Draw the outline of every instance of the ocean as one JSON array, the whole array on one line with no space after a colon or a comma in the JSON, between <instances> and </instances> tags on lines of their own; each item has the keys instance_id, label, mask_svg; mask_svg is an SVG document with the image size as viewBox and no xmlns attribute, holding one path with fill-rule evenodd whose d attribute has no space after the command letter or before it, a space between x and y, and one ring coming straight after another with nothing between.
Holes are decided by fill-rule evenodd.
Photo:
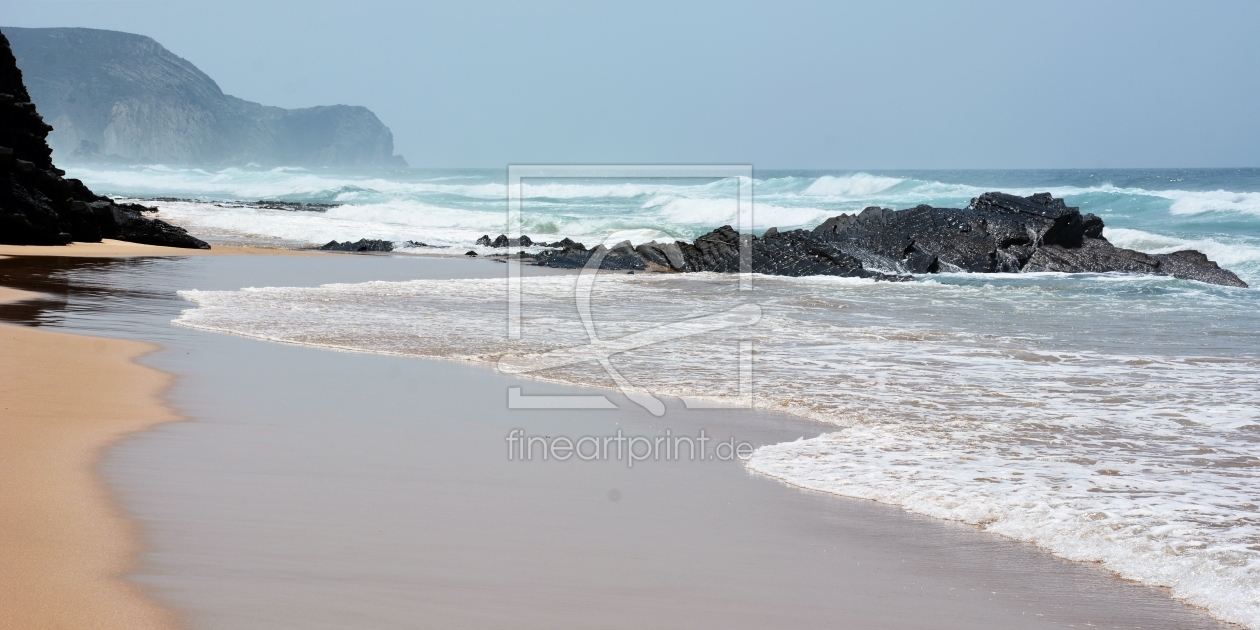
<instances>
[{"instance_id":1,"label":"ocean","mask_svg":"<svg viewBox=\"0 0 1260 630\"><path fill-rule=\"evenodd\" d=\"M1251 629L1260 626L1260 293L1169 278L1100 274L937 274L902 284L853 279L756 277L747 292L730 276L703 274L600 274L592 285L573 275L523 278L521 340L508 340L505 280L396 280L304 287L262 286L230 291L181 291L190 304L175 324L275 341L363 352L450 359L497 365L501 356L544 353L617 338L755 303L761 314L756 323L667 340L617 353L609 360L623 379L657 396L740 401L740 345L751 343L753 404L816 420L821 436L758 448L746 468L799 487L897 505L912 512L973 524L993 533L1038 545L1068 559L1100 563L1123 577L1169 588L1173 596ZM99 193L154 202L163 217L212 242L306 247L336 240L371 238L425 243L400 252L459 256L496 251L472 243L506 231L504 171L413 170L373 173L280 169L199 169L81 166L67 169ZM1260 281L1260 169L1181 170L840 172L757 171L754 183L754 231L814 226L831 216L868 207L962 206L984 191L1049 192L1106 221L1105 236L1117 245L1157 254L1195 248L1254 286ZM571 238L587 244L692 238L735 219L735 185L727 180L680 179L532 180L524 186L524 232L536 240ZM578 385L614 387L609 369L588 361L540 371L536 378ZM300 210L260 207L258 200L340 205ZM589 301L591 326L574 306Z\"/></svg>"}]
</instances>

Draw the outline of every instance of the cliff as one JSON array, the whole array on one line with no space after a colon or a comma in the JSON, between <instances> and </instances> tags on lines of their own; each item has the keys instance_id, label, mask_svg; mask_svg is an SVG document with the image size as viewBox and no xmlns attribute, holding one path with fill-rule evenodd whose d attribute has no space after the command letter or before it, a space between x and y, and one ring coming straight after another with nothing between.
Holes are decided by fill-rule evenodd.
<instances>
[{"instance_id":1,"label":"cliff","mask_svg":"<svg viewBox=\"0 0 1260 630\"><path fill-rule=\"evenodd\" d=\"M54 167L46 138L51 128L43 120L31 100L7 39L0 33L0 244L60 245L73 241L98 241L109 238L148 244L190 248L209 249L209 245L189 235L181 228L144 216L151 209L133 204L117 204L107 198L96 195L79 180L64 178L65 172Z\"/></svg>"},{"instance_id":2,"label":"cliff","mask_svg":"<svg viewBox=\"0 0 1260 630\"><path fill-rule=\"evenodd\" d=\"M264 165L361 167L366 166L407 166L402 156L394 156L392 132L369 109L359 106L335 105L290 110L258 104L224 94L214 80L149 37L113 31L79 28L51 28L39 29L4 27L34 103L53 128L47 139L58 160L130 162L214 166L257 164Z\"/></svg>"}]
</instances>

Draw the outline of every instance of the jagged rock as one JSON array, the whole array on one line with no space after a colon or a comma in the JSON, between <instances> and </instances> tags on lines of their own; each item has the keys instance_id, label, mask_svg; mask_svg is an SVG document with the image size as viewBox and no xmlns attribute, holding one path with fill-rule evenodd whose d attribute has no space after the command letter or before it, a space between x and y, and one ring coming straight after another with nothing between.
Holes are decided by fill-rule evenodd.
<instances>
[{"instance_id":1,"label":"jagged rock","mask_svg":"<svg viewBox=\"0 0 1260 630\"><path fill-rule=\"evenodd\" d=\"M486 242L484 244L494 248L517 247L526 247L531 246L535 243L526 235L522 235L519 239L511 239L502 233L492 241L489 241L488 236L484 236L476 242L477 245L483 245L483 238Z\"/></svg>"},{"instance_id":2,"label":"jagged rock","mask_svg":"<svg viewBox=\"0 0 1260 630\"><path fill-rule=\"evenodd\" d=\"M1085 239L1080 248L1070 249L1055 245L1039 248L1023 271L1049 271L1071 273L1127 272L1169 276L1225 286L1244 287L1249 286L1231 272L1223 269L1200 252L1192 250L1185 250L1172 253L1151 255L1116 247L1104 239Z\"/></svg>"},{"instance_id":3,"label":"jagged rock","mask_svg":"<svg viewBox=\"0 0 1260 630\"><path fill-rule=\"evenodd\" d=\"M869 266L898 272L929 273L938 271L1015 272L1022 270L1037 248L1044 245L1059 245L1065 248L1078 248L1086 236L1101 237L1102 221L1094 215L1081 215L1078 209L1070 208L1047 193L1040 193L1027 198L992 191L974 199L966 209L937 208L925 205L900 211L871 207L856 215L842 215L829 219L813 231L814 237L834 243Z\"/></svg>"},{"instance_id":4,"label":"jagged rock","mask_svg":"<svg viewBox=\"0 0 1260 630\"><path fill-rule=\"evenodd\" d=\"M1151 274L1158 274L1160 270L1160 260L1152 256L1143 253L1116 247L1109 242L1102 239L1086 239L1077 248L1068 248L1058 245L1049 245L1038 248L1029 260L1023 271L1030 272L1050 271L1054 272L1081 273L1121 272Z\"/></svg>"},{"instance_id":5,"label":"jagged rock","mask_svg":"<svg viewBox=\"0 0 1260 630\"><path fill-rule=\"evenodd\" d=\"M965 209L937 208L925 205L898 211L870 206L859 214L833 217L811 231L769 229L759 238L742 235L725 225L690 242L646 243L635 248L626 241L609 250L601 269L641 269L645 263L679 272L740 272L740 242L747 237L751 253L750 270L755 273L790 276L831 275L894 281L912 279L908 275L951 271L999 273L1046 271L1081 273L1119 272L1164 275L1222 285L1246 287L1246 283L1199 252L1190 250L1155 256L1116 247L1103 237L1103 221L1095 215L1085 214L1044 192L1026 198L993 191L973 199ZM566 268L582 268L596 251L571 246L541 253L535 264Z\"/></svg>"},{"instance_id":6,"label":"jagged rock","mask_svg":"<svg viewBox=\"0 0 1260 630\"><path fill-rule=\"evenodd\" d=\"M547 267L572 269L585 267L592 256L603 255L598 268L605 270L647 270L645 262L629 241L623 241L610 248L600 245L590 250L577 243L562 250L545 250L536 257L534 264Z\"/></svg>"},{"instance_id":7,"label":"jagged rock","mask_svg":"<svg viewBox=\"0 0 1260 630\"><path fill-rule=\"evenodd\" d=\"M549 243L533 243L542 247L562 249L570 247L575 247L579 249L585 249L585 246L581 243L576 242L566 236L560 241Z\"/></svg>"},{"instance_id":8,"label":"jagged rock","mask_svg":"<svg viewBox=\"0 0 1260 630\"><path fill-rule=\"evenodd\" d=\"M900 211L871 207L856 215L842 215L829 219L813 230L811 237L830 243L861 261L864 267L900 273L1057 271L1073 273L1121 272L1159 274L1231 286L1247 286L1236 276L1195 251L1153 256L1113 246L1102 235L1104 225L1102 219L1092 214L1085 214L1044 192L1025 197L990 191L972 200L966 209L937 208L924 205Z\"/></svg>"},{"instance_id":9,"label":"jagged rock","mask_svg":"<svg viewBox=\"0 0 1260 630\"><path fill-rule=\"evenodd\" d=\"M361 252L391 252L394 248L392 241L365 239L361 239L357 242L345 241L346 242L331 241L318 249L330 251Z\"/></svg>"},{"instance_id":10,"label":"jagged rock","mask_svg":"<svg viewBox=\"0 0 1260 630\"><path fill-rule=\"evenodd\" d=\"M686 267L686 261L683 253L678 243L659 243L652 241L634 248L636 252L644 259L655 264L676 271L684 271Z\"/></svg>"},{"instance_id":11,"label":"jagged rock","mask_svg":"<svg viewBox=\"0 0 1260 630\"><path fill-rule=\"evenodd\" d=\"M756 273L791 276L826 275L894 280L911 279L864 269L860 261L829 243L813 238L810 232L801 229L783 233L773 228L760 238L751 239L750 271ZM701 271L724 272L740 272L740 234L729 226L723 226L699 237L692 243L678 242L664 245L653 242L641 246L636 250L645 259L676 271L691 272Z\"/></svg>"},{"instance_id":12,"label":"jagged rock","mask_svg":"<svg viewBox=\"0 0 1260 630\"><path fill-rule=\"evenodd\" d=\"M801 276L824 275L867 278L890 281L903 281L913 279L909 276L886 274L864 268L860 260L842 251L833 244L815 239L805 229L782 232L776 230L752 242L751 271L770 275Z\"/></svg>"},{"instance_id":13,"label":"jagged rock","mask_svg":"<svg viewBox=\"0 0 1260 630\"><path fill-rule=\"evenodd\" d=\"M30 100L6 38L0 33L0 243L31 245L60 245L75 241L98 242L104 237L149 244L188 248L209 249L209 245L190 235L183 229L142 215L152 209L132 204L115 204L112 200L93 194L80 180L63 178L64 172L53 166L46 138L51 128L43 122Z\"/></svg>"},{"instance_id":14,"label":"jagged rock","mask_svg":"<svg viewBox=\"0 0 1260 630\"><path fill-rule=\"evenodd\" d=\"M142 216L141 212L150 212L155 210L134 204L117 204L106 202L96 202L87 205L92 208L92 213L100 219L98 223L102 227L101 236L131 242L172 247L203 249L210 249L209 245L189 235L184 228Z\"/></svg>"},{"instance_id":15,"label":"jagged rock","mask_svg":"<svg viewBox=\"0 0 1260 630\"><path fill-rule=\"evenodd\" d=\"M1217 263L1208 259L1206 255L1195 250L1183 250L1167 254L1157 254L1152 256L1160 261L1160 273L1183 279L1196 280L1204 283L1245 288L1249 286L1236 276L1233 272L1220 268Z\"/></svg>"},{"instance_id":16,"label":"jagged rock","mask_svg":"<svg viewBox=\"0 0 1260 630\"><path fill-rule=\"evenodd\" d=\"M424 248L433 247L423 242L408 240L403 243L402 247L407 248Z\"/></svg>"}]
</instances>

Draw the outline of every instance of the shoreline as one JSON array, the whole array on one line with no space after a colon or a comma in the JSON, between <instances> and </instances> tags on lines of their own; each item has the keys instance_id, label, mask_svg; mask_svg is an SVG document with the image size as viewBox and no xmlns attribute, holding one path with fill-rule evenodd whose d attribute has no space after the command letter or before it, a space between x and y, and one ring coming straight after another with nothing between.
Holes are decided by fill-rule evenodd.
<instances>
[{"instance_id":1,"label":"shoreline","mask_svg":"<svg viewBox=\"0 0 1260 630\"><path fill-rule=\"evenodd\" d=\"M323 256L327 252L244 246L213 245L211 250L190 249L150 245L107 239L103 239L100 243L76 242L65 245L0 245L0 257L19 256L64 257L111 257L170 256L260 255L269 256Z\"/></svg>"},{"instance_id":2,"label":"shoreline","mask_svg":"<svg viewBox=\"0 0 1260 630\"><path fill-rule=\"evenodd\" d=\"M0 626L17 628L86 627L123 630L179 628L177 615L152 598L143 588L124 577L136 569L142 548L137 524L125 516L113 493L97 470L105 449L127 436L179 418L160 399L172 380L169 374L138 364L136 360L159 349L156 344L48 331L0 323L0 396L5 408L0 428L0 518L0 617ZM0 287L0 303L28 300L39 294Z\"/></svg>"},{"instance_id":3,"label":"shoreline","mask_svg":"<svg viewBox=\"0 0 1260 630\"><path fill-rule=\"evenodd\" d=\"M552 627L582 610L616 611L624 620L665 627L719 617L735 628L773 623L755 611L777 609L800 623L853 621L895 627L999 625L1040 628L1047 622L1146 620L1154 627L1218 627L1184 604L1100 568L1051 557L1045 550L873 502L802 490L737 467L696 463L624 470L616 466L515 465L503 461L502 440L508 428L524 426L540 434L659 430L659 425L614 394L626 411L591 414L504 412L501 396L507 384L556 393L613 392L516 379L466 363L339 352L180 329L160 338L167 350L145 362L182 378L169 396L176 409L199 422L168 425L138 434L112 448L99 468L133 522L144 527L142 566L132 578L189 621L212 628L287 618L313 628L370 615L401 628L417 615L464 625L490 625L529 602L531 611L521 627ZM221 287L256 281L288 286L379 277L390 266L407 276L464 272L476 266L435 259L419 267L378 257L329 257L308 261L207 259L158 261L164 268L199 269ZM805 424L768 415L752 418L672 409L670 425L680 433L719 423L758 443L777 443L816 432ZM151 339L150 324L137 323L132 338ZM129 307L119 304L111 317L136 321ZM338 583L335 599L324 588Z\"/></svg>"}]
</instances>

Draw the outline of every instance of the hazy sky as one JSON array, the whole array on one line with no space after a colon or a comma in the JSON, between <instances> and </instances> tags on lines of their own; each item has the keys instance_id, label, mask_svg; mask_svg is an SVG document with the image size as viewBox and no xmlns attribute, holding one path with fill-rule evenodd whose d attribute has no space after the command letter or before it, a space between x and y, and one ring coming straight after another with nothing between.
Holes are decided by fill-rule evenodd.
<instances>
[{"instance_id":1,"label":"hazy sky","mask_svg":"<svg viewBox=\"0 0 1260 630\"><path fill-rule=\"evenodd\" d=\"M1001 168L1191 166L1260 166L1260 2L1046 2L1035 8L1024 2L787 3L567 2L532 3L331 1L84 2L0 0L0 24L18 26L82 26L147 34L206 72L229 94L266 104L293 107L340 103L368 105L394 132L396 149L415 166L500 166L531 162L747 162L765 168Z\"/></svg>"}]
</instances>

